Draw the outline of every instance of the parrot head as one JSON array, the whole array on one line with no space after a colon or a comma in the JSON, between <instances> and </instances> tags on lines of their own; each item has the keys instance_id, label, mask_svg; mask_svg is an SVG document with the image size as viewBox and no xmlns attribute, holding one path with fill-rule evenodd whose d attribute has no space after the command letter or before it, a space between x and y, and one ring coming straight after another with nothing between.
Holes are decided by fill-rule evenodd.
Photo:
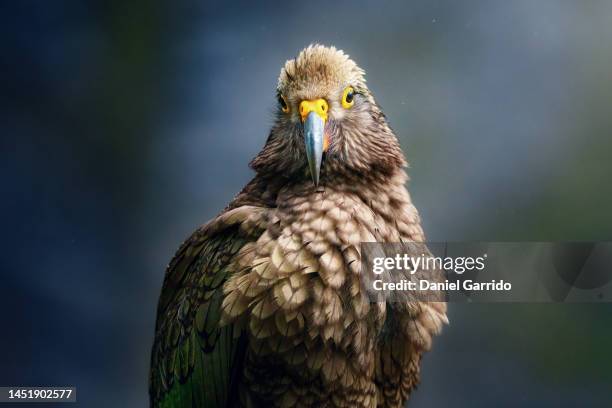
<instances>
[{"instance_id":1,"label":"parrot head","mask_svg":"<svg viewBox=\"0 0 612 408\"><path fill-rule=\"evenodd\" d=\"M396 137L388 126L384 115L378 107L366 84L364 71L341 50L320 45L311 45L299 53L297 57L287 61L281 70L276 91L278 103L274 125L264 148L250 164L258 172L294 177L301 174L311 178L313 183L330 182L335 175L348 172L365 174L374 170L391 172L398 168L407 165Z\"/></svg>"}]
</instances>

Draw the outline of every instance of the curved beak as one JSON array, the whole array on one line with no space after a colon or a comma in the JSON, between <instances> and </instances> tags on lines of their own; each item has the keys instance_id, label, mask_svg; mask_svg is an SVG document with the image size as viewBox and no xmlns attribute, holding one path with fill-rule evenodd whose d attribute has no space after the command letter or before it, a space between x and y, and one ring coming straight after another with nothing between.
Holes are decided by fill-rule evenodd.
<instances>
[{"instance_id":1,"label":"curved beak","mask_svg":"<svg viewBox=\"0 0 612 408\"><path fill-rule=\"evenodd\" d=\"M324 131L328 108L326 100L319 99L315 101L303 101L300 105L300 113L302 118L304 129L304 137L305 147L310 173L315 186L318 186L321 165L323 156L323 152L327 150L328 145L328 141Z\"/></svg>"},{"instance_id":2,"label":"curved beak","mask_svg":"<svg viewBox=\"0 0 612 408\"><path fill-rule=\"evenodd\" d=\"M307 116L304 122L304 135L305 147L310 171L314 184L318 187L320 170L323 152L324 126L324 121L316 112L310 112Z\"/></svg>"}]
</instances>

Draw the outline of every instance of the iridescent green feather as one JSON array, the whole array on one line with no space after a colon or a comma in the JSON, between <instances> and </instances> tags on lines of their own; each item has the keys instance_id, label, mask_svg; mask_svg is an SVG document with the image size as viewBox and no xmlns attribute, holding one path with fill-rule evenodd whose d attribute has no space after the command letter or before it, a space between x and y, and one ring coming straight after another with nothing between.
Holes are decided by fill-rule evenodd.
<instances>
[{"instance_id":1,"label":"iridescent green feather","mask_svg":"<svg viewBox=\"0 0 612 408\"><path fill-rule=\"evenodd\" d=\"M243 235L236 226L231 226L210 237L200 230L193 234L181 247L168 267L159 303L156 332L151 361L150 384L151 406L163 408L192 407L229 407L236 395L236 373L240 372L244 347L243 341L233 326L219 328L220 310L223 297L222 286L232 272L230 261L245 243L252 239Z\"/></svg>"}]
</instances>

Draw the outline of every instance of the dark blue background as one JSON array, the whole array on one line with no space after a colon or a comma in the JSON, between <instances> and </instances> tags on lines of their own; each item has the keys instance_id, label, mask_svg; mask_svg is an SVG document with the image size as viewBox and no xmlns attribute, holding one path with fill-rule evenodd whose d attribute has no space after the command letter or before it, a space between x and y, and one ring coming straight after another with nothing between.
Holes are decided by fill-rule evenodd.
<instances>
[{"instance_id":1,"label":"dark blue background","mask_svg":"<svg viewBox=\"0 0 612 408\"><path fill-rule=\"evenodd\" d=\"M402 2L250 2L76 2L45 1L0 3L0 152L1 222L0 293L0 385L77 385L79 405L87 407L147 406L147 369L157 300L165 266L179 244L195 227L216 215L251 176L247 163L263 145L272 120L276 80L282 63L313 41L344 48L368 73L369 84L397 133L412 167L410 188L430 240L609 240L611 236L612 66L612 3L603 1L418 1ZM414 394L412 406L602 406L611 404L612 362L612 308L608 305L463 305L451 305L450 324L423 362L423 386Z\"/></svg>"}]
</instances>

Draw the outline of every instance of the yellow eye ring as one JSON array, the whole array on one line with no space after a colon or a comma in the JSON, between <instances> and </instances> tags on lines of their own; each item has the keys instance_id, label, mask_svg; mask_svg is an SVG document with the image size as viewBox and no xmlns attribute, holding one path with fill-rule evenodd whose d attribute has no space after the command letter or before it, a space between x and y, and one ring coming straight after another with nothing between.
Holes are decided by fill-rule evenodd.
<instances>
[{"instance_id":1,"label":"yellow eye ring","mask_svg":"<svg viewBox=\"0 0 612 408\"><path fill-rule=\"evenodd\" d=\"M282 111L285 113L288 113L290 109L288 104L284 96L282 95L278 95L278 101Z\"/></svg>"},{"instance_id":2,"label":"yellow eye ring","mask_svg":"<svg viewBox=\"0 0 612 408\"><path fill-rule=\"evenodd\" d=\"M342 106L346 109L348 109L352 107L354 103L354 98L355 92L353 88L354 87L349 86L344 90L342 100Z\"/></svg>"}]
</instances>

